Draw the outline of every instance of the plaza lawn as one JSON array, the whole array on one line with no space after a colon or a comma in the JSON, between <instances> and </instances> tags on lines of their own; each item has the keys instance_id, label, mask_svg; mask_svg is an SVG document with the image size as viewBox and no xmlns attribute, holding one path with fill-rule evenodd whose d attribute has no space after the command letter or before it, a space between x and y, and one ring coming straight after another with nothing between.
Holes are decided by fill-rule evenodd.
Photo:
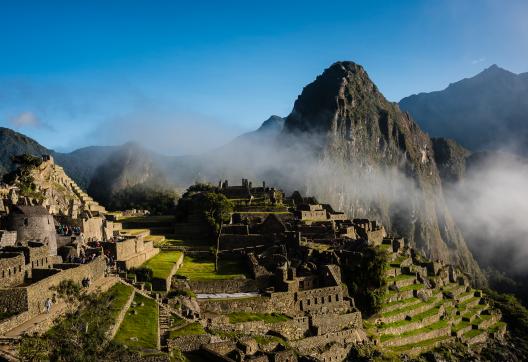
<instances>
[{"instance_id":1,"label":"plaza lawn","mask_svg":"<svg viewBox=\"0 0 528 362\"><path fill-rule=\"evenodd\" d=\"M182 336L206 334L206 332L200 323L196 322L187 325L179 329L174 330L169 332L170 336L169 338L173 338Z\"/></svg>"},{"instance_id":2,"label":"plaza lawn","mask_svg":"<svg viewBox=\"0 0 528 362\"><path fill-rule=\"evenodd\" d=\"M244 271L243 264L238 260L221 259L219 262L219 269L216 273L214 270L214 258L212 255L202 256L191 256L185 255L183 264L179 269L177 273L179 275L184 276L192 280L213 280L244 278Z\"/></svg>"},{"instance_id":3,"label":"plaza lawn","mask_svg":"<svg viewBox=\"0 0 528 362\"><path fill-rule=\"evenodd\" d=\"M123 308L128 300L133 291L133 287L126 285L122 283L117 283L109 289L107 293L112 300L111 307L112 312L112 316L115 318Z\"/></svg>"},{"instance_id":4,"label":"plaza lawn","mask_svg":"<svg viewBox=\"0 0 528 362\"><path fill-rule=\"evenodd\" d=\"M137 293L134 298L135 307L131 306L124 319L114 339L115 342L132 347L136 347L150 349L156 349L158 344L158 307L155 301L145 297ZM134 310L137 314L132 314ZM142 302L145 305L141 306Z\"/></svg>"},{"instance_id":5,"label":"plaza lawn","mask_svg":"<svg viewBox=\"0 0 528 362\"><path fill-rule=\"evenodd\" d=\"M178 261L182 254L182 252L178 251L162 251L150 259L141 266L152 270L153 274L153 278L165 280L170 276L174 264Z\"/></svg>"}]
</instances>

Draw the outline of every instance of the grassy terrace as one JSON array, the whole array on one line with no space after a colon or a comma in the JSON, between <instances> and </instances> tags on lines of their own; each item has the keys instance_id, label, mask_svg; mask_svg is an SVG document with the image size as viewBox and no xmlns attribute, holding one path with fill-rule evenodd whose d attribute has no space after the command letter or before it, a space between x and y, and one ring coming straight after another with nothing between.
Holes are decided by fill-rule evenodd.
<instances>
[{"instance_id":1,"label":"grassy terrace","mask_svg":"<svg viewBox=\"0 0 528 362\"><path fill-rule=\"evenodd\" d=\"M400 256L393 261L388 264L392 267L399 267L402 262L407 259L409 258L405 256Z\"/></svg>"},{"instance_id":2,"label":"grassy terrace","mask_svg":"<svg viewBox=\"0 0 528 362\"><path fill-rule=\"evenodd\" d=\"M141 266L150 269L153 273L153 278L165 279L169 277L171 272L174 265L182 255L182 252L176 251L161 251L161 252L147 261Z\"/></svg>"},{"instance_id":3,"label":"grassy terrace","mask_svg":"<svg viewBox=\"0 0 528 362\"><path fill-rule=\"evenodd\" d=\"M409 320L403 320L391 323L385 324L383 324L381 328L382 330L386 328L393 327L400 327L410 323L419 322L427 318L438 314L440 309L440 306L436 306L432 308L414 316Z\"/></svg>"},{"instance_id":4,"label":"grassy terrace","mask_svg":"<svg viewBox=\"0 0 528 362\"><path fill-rule=\"evenodd\" d=\"M407 299L395 301L383 304L384 308L392 307L398 305L399 305L402 307L411 304L415 304L420 302L421 301L420 299L415 297L412 297Z\"/></svg>"},{"instance_id":5,"label":"grassy terrace","mask_svg":"<svg viewBox=\"0 0 528 362\"><path fill-rule=\"evenodd\" d=\"M457 324L452 326L452 331L456 333L457 332L462 329L467 328L465 327L471 326L471 323L466 321L463 321Z\"/></svg>"},{"instance_id":6,"label":"grassy terrace","mask_svg":"<svg viewBox=\"0 0 528 362\"><path fill-rule=\"evenodd\" d=\"M400 334L394 335L390 334L384 335L381 336L381 340L382 342L395 338L402 338L421 334L433 331L439 329L447 327L450 323L446 320L441 320L439 321L429 325L422 328L416 329Z\"/></svg>"},{"instance_id":7,"label":"grassy terrace","mask_svg":"<svg viewBox=\"0 0 528 362\"><path fill-rule=\"evenodd\" d=\"M508 325L504 322L500 321L491 326L488 330L491 333L495 333L499 331L501 329L506 327Z\"/></svg>"},{"instance_id":8,"label":"grassy terrace","mask_svg":"<svg viewBox=\"0 0 528 362\"><path fill-rule=\"evenodd\" d=\"M452 337L448 336L443 336L435 338L426 340L425 340L421 342L412 344L410 344L398 347L392 348L393 351L398 352L404 352L409 350L413 348L432 347L433 346L437 343L449 340Z\"/></svg>"},{"instance_id":9,"label":"grassy terrace","mask_svg":"<svg viewBox=\"0 0 528 362\"><path fill-rule=\"evenodd\" d=\"M179 329L174 330L169 332L169 338L174 338L182 336L207 334L206 333L206 332L200 323L196 322L188 324L187 325Z\"/></svg>"},{"instance_id":10,"label":"grassy terrace","mask_svg":"<svg viewBox=\"0 0 528 362\"><path fill-rule=\"evenodd\" d=\"M233 324L235 323L239 323L251 321L263 321L269 323L278 323L286 321L290 319L290 318L282 314L274 313L269 314L259 313L237 312L229 314L229 322Z\"/></svg>"},{"instance_id":11,"label":"grassy terrace","mask_svg":"<svg viewBox=\"0 0 528 362\"><path fill-rule=\"evenodd\" d=\"M116 318L119 313L123 308L128 300L133 291L133 287L121 283L117 283L109 289L107 293L112 299L111 309L113 318Z\"/></svg>"},{"instance_id":12,"label":"grassy terrace","mask_svg":"<svg viewBox=\"0 0 528 362\"><path fill-rule=\"evenodd\" d=\"M475 337L485 332L482 330L477 329L473 329L463 334L463 337L468 339L471 338Z\"/></svg>"},{"instance_id":13,"label":"grassy terrace","mask_svg":"<svg viewBox=\"0 0 528 362\"><path fill-rule=\"evenodd\" d=\"M417 276L413 275L405 274L401 274L394 277L390 277L386 279L387 283L388 284L392 284L393 282L402 280L413 279Z\"/></svg>"},{"instance_id":14,"label":"grassy terrace","mask_svg":"<svg viewBox=\"0 0 528 362\"><path fill-rule=\"evenodd\" d=\"M124 229L123 228L122 233L127 235L136 236L145 232L149 232L149 230L147 229Z\"/></svg>"},{"instance_id":15,"label":"grassy terrace","mask_svg":"<svg viewBox=\"0 0 528 362\"><path fill-rule=\"evenodd\" d=\"M221 259L219 262L219 271L214 271L214 259L212 255L202 256L189 256L185 255L183 264L178 271L177 274L188 278L192 280L215 280L245 278L244 274L245 270L243 265L237 260L233 260Z\"/></svg>"},{"instance_id":16,"label":"grassy terrace","mask_svg":"<svg viewBox=\"0 0 528 362\"><path fill-rule=\"evenodd\" d=\"M400 288L399 287L399 291L393 291L389 290L387 296L388 297L390 297L399 293L399 292L403 292L413 290L420 290L424 288L424 285L420 283L416 284L411 284L411 285Z\"/></svg>"},{"instance_id":17,"label":"grassy terrace","mask_svg":"<svg viewBox=\"0 0 528 362\"><path fill-rule=\"evenodd\" d=\"M134 298L136 306L129 309L114 339L118 343L132 347L136 347L150 349L156 349L158 342L158 310L156 302L137 293Z\"/></svg>"},{"instance_id":18,"label":"grassy terrace","mask_svg":"<svg viewBox=\"0 0 528 362\"><path fill-rule=\"evenodd\" d=\"M478 301L482 298L478 297L473 297L468 299L463 302L459 303L458 306L462 306L465 307L469 304L476 302L474 301Z\"/></svg>"},{"instance_id":19,"label":"grassy terrace","mask_svg":"<svg viewBox=\"0 0 528 362\"><path fill-rule=\"evenodd\" d=\"M402 308L391 311L390 312L382 313L382 317L389 317L414 310L420 308L420 307L433 304L436 300L432 298L430 300L416 304L414 304L402 307Z\"/></svg>"}]
</instances>

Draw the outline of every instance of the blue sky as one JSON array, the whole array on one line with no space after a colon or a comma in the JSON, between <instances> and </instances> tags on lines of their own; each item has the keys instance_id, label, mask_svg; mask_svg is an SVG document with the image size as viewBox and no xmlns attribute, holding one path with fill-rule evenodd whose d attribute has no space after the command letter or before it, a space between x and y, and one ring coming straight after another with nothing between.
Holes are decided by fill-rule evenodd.
<instances>
[{"instance_id":1,"label":"blue sky","mask_svg":"<svg viewBox=\"0 0 528 362\"><path fill-rule=\"evenodd\" d=\"M333 62L339 60L352 60L362 64L387 98L394 101L413 93L443 89L450 83L475 74L494 63L516 73L528 71L528 2L515 0L377 1L210 1L14 1L2 0L0 4L0 126L10 127L34 138L48 147L64 151L95 144L120 144L130 139L143 141L148 147L167 153L198 152L218 145L243 132L254 129L272 114L287 115L301 89Z\"/></svg>"}]
</instances>

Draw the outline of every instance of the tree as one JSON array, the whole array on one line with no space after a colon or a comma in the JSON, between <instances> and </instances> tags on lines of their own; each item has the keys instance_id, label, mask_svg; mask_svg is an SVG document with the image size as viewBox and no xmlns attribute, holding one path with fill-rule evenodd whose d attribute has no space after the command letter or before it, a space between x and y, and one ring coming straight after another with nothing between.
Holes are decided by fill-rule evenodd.
<instances>
[{"instance_id":1,"label":"tree","mask_svg":"<svg viewBox=\"0 0 528 362\"><path fill-rule=\"evenodd\" d=\"M112 195L108 207L111 210L143 209L148 210L153 214L169 214L173 212L178 198L178 194L170 189L157 188L148 185L140 184L141 185L129 186L119 191Z\"/></svg>"}]
</instances>

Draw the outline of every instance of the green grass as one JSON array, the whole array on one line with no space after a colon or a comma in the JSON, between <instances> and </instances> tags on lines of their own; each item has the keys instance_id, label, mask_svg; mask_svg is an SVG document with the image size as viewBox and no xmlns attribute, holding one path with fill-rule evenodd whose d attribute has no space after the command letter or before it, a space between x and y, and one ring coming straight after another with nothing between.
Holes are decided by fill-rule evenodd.
<instances>
[{"instance_id":1,"label":"green grass","mask_svg":"<svg viewBox=\"0 0 528 362\"><path fill-rule=\"evenodd\" d=\"M440 307L436 306L422 313L418 314L414 316L409 320L403 320L391 323L381 325L381 330L388 328L396 327L400 327L410 323L419 322L420 322L426 318L431 317L429 316L437 315L439 312Z\"/></svg>"},{"instance_id":2,"label":"green grass","mask_svg":"<svg viewBox=\"0 0 528 362\"><path fill-rule=\"evenodd\" d=\"M214 271L214 259L212 255L204 256L191 256L185 255L183 264L178 271L177 274L188 278L192 280L213 280L230 279L243 278L245 270L239 260L233 260L221 259L219 262L219 271Z\"/></svg>"},{"instance_id":3,"label":"green grass","mask_svg":"<svg viewBox=\"0 0 528 362\"><path fill-rule=\"evenodd\" d=\"M126 235L136 236L145 232L149 232L149 230L147 229L124 229L123 228L122 233Z\"/></svg>"},{"instance_id":4,"label":"green grass","mask_svg":"<svg viewBox=\"0 0 528 362\"><path fill-rule=\"evenodd\" d=\"M169 332L169 338L174 338L184 336L195 335L199 335L206 334L206 332L200 323L196 322L187 325L179 329L175 330Z\"/></svg>"},{"instance_id":5,"label":"green grass","mask_svg":"<svg viewBox=\"0 0 528 362\"><path fill-rule=\"evenodd\" d=\"M115 318L123 308L128 300L133 291L134 287L126 285L122 283L117 283L109 289L107 293L109 294L112 299L111 309L113 318Z\"/></svg>"},{"instance_id":6,"label":"green grass","mask_svg":"<svg viewBox=\"0 0 528 362\"><path fill-rule=\"evenodd\" d=\"M455 333L462 329L467 327L471 325L471 323L466 321L463 321L457 324L452 326L452 331Z\"/></svg>"},{"instance_id":7,"label":"green grass","mask_svg":"<svg viewBox=\"0 0 528 362\"><path fill-rule=\"evenodd\" d=\"M458 306L463 306L464 308L469 304L477 300L477 301L481 299L480 297L473 297L468 299L463 302L459 303Z\"/></svg>"},{"instance_id":8,"label":"green grass","mask_svg":"<svg viewBox=\"0 0 528 362\"><path fill-rule=\"evenodd\" d=\"M416 304L411 305L402 307L402 308L391 311L390 312L382 313L382 317L389 317L397 315L403 313L408 312L426 305L429 305L436 301L435 300L431 298L430 300Z\"/></svg>"},{"instance_id":9,"label":"green grass","mask_svg":"<svg viewBox=\"0 0 528 362\"><path fill-rule=\"evenodd\" d=\"M131 307L127 313L114 339L118 343L132 347L136 347L150 349L156 349L158 340L158 310L156 302L139 294L135 294L134 301L137 307ZM137 313L135 314L131 313L134 309ZM138 340L130 340L135 337ZM144 305L140 306L142 302Z\"/></svg>"},{"instance_id":10,"label":"green grass","mask_svg":"<svg viewBox=\"0 0 528 362\"><path fill-rule=\"evenodd\" d=\"M391 307L395 305L401 305L402 307L405 305L413 303L416 303L421 300L415 297L411 297L411 298L400 300L395 301L384 304L383 307Z\"/></svg>"},{"instance_id":11,"label":"green grass","mask_svg":"<svg viewBox=\"0 0 528 362\"><path fill-rule=\"evenodd\" d=\"M415 277L415 275L404 274L400 274L394 277L387 278L387 283L389 284L392 282L401 280L414 279Z\"/></svg>"},{"instance_id":12,"label":"green grass","mask_svg":"<svg viewBox=\"0 0 528 362\"><path fill-rule=\"evenodd\" d=\"M394 335L390 334L384 335L380 338L382 342L395 338L402 338L421 334L433 331L439 329L447 327L448 325L449 324L447 320L441 320L439 321L429 325L422 328L416 329L400 334Z\"/></svg>"},{"instance_id":13,"label":"green grass","mask_svg":"<svg viewBox=\"0 0 528 362\"><path fill-rule=\"evenodd\" d=\"M464 337L470 339L468 338L472 338L481 334L485 332L483 330L473 329L463 334Z\"/></svg>"},{"instance_id":14,"label":"green grass","mask_svg":"<svg viewBox=\"0 0 528 362\"><path fill-rule=\"evenodd\" d=\"M152 270L153 274L153 278L165 279L169 277L171 272L174 265L182 255L182 252L178 251L162 251L150 259L141 266Z\"/></svg>"},{"instance_id":15,"label":"green grass","mask_svg":"<svg viewBox=\"0 0 528 362\"><path fill-rule=\"evenodd\" d=\"M494 324L495 325L490 326L488 330L490 333L494 333L498 332L501 328L503 328L508 325L504 322L500 321Z\"/></svg>"},{"instance_id":16,"label":"green grass","mask_svg":"<svg viewBox=\"0 0 528 362\"><path fill-rule=\"evenodd\" d=\"M424 288L424 285L419 283L418 284L414 284L400 288L399 289L400 292L408 291L413 290L419 290Z\"/></svg>"},{"instance_id":17,"label":"green grass","mask_svg":"<svg viewBox=\"0 0 528 362\"><path fill-rule=\"evenodd\" d=\"M263 321L267 323L278 323L290 320L290 318L282 314L274 313L269 314L259 313L237 312L229 314L229 322L233 324L235 323L239 323L251 321Z\"/></svg>"},{"instance_id":18,"label":"green grass","mask_svg":"<svg viewBox=\"0 0 528 362\"><path fill-rule=\"evenodd\" d=\"M443 336L431 339L430 339L416 343L397 347L393 347L392 350L396 352L404 352L411 349L416 348L427 347L435 344L442 341L446 340L450 338L449 336Z\"/></svg>"}]
</instances>

